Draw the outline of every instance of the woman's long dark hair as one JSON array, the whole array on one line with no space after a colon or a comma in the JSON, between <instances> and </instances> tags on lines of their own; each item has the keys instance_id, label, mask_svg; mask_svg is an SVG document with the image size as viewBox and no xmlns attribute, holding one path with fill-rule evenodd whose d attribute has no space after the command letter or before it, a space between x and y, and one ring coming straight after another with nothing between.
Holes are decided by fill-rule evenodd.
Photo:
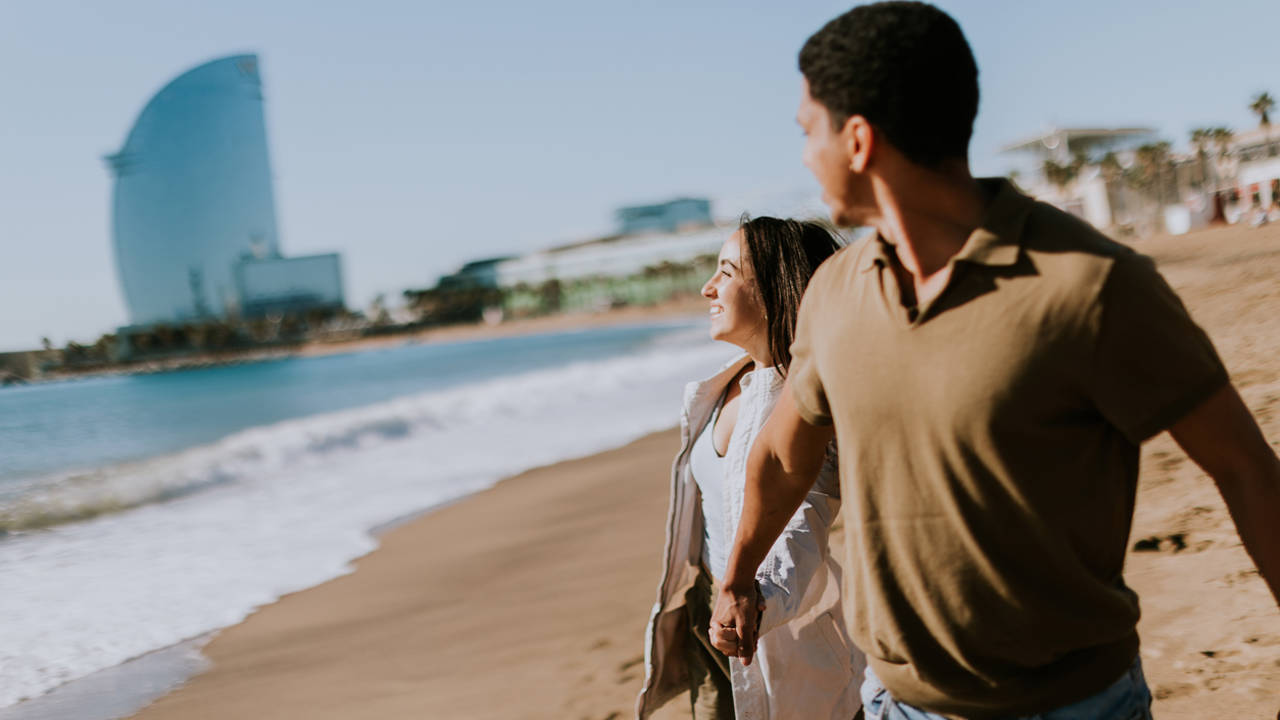
<instances>
[{"instance_id":1,"label":"woman's long dark hair","mask_svg":"<svg viewBox=\"0 0 1280 720\"><path fill-rule=\"evenodd\" d=\"M740 224L745 254L750 264L765 311L770 357L784 378L791 360L790 347L794 339L799 304L810 278L821 263L842 246L839 238L826 226L818 222L766 217L751 218L743 214Z\"/></svg>"}]
</instances>

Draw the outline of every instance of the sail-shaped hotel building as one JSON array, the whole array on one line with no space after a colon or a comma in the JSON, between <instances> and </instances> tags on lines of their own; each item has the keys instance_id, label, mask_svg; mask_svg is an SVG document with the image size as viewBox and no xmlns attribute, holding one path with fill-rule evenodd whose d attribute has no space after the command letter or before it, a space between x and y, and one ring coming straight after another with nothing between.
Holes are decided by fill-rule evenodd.
<instances>
[{"instance_id":1,"label":"sail-shaped hotel building","mask_svg":"<svg viewBox=\"0 0 1280 720\"><path fill-rule=\"evenodd\" d=\"M114 177L112 231L119 279L133 326L180 323L210 318L343 305L340 258L335 254L285 259L280 251L257 56L237 55L206 62L180 75L155 94L139 114L120 151L105 158Z\"/></svg>"}]
</instances>

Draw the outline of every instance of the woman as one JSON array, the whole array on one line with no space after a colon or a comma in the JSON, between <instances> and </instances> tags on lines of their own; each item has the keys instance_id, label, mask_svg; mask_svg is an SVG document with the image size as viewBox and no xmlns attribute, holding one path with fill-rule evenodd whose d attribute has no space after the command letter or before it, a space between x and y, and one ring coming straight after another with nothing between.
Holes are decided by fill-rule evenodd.
<instances>
[{"instance_id":1,"label":"woman","mask_svg":"<svg viewBox=\"0 0 1280 720\"><path fill-rule=\"evenodd\" d=\"M840 502L833 447L813 488L756 574L763 603L756 659L749 667L718 652L708 640L708 627L719 581L724 573L742 509L746 460L751 446L783 389L800 299L813 271L839 247L833 235L817 223L763 217L745 221L720 251L717 270L701 291L711 304L711 337L739 346L746 353L711 378L686 387L681 426L682 446L674 462L663 576L646 634L646 680L636 710L642 720L679 693L689 690L695 719L758 718L773 720L850 720L861 707L857 691L865 660L845 635L840 604L839 569L828 555L828 532Z\"/></svg>"}]
</instances>

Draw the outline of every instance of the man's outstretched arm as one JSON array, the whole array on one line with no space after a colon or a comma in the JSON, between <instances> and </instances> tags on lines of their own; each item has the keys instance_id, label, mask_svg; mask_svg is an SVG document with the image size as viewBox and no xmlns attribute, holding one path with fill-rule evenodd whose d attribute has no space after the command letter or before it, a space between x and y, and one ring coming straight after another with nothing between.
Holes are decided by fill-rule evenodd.
<instances>
[{"instance_id":1,"label":"man's outstretched arm","mask_svg":"<svg viewBox=\"0 0 1280 720\"><path fill-rule=\"evenodd\" d=\"M1233 387L1229 383L1172 426L1170 431L1176 442L1216 483L1245 546L1275 598L1280 602L1280 512L1280 460L1265 439L1251 414Z\"/></svg>"},{"instance_id":2,"label":"man's outstretched arm","mask_svg":"<svg viewBox=\"0 0 1280 720\"><path fill-rule=\"evenodd\" d=\"M739 656L749 665L755 648L758 613L755 578L757 569L811 488L823 464L826 447L834 434L831 426L812 426L804 420L795 406L790 387L785 387L769 419L756 439L747 462L744 504L735 542L711 622L711 638L716 647L726 654Z\"/></svg>"}]
</instances>

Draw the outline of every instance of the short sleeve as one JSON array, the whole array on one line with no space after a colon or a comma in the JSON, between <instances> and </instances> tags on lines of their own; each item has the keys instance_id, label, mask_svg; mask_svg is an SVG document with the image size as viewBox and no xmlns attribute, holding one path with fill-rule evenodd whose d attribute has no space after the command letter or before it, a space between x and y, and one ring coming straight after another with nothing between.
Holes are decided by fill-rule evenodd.
<instances>
[{"instance_id":1,"label":"short sleeve","mask_svg":"<svg viewBox=\"0 0 1280 720\"><path fill-rule=\"evenodd\" d=\"M832 420L814 351L813 339L819 334L822 279L823 271L831 266L830 261L821 266L810 282L802 299L798 314L795 338L790 348L791 360L787 374L787 383L799 413L806 422L815 426L831 424Z\"/></svg>"},{"instance_id":2,"label":"short sleeve","mask_svg":"<svg viewBox=\"0 0 1280 720\"><path fill-rule=\"evenodd\" d=\"M1180 300L1158 272L1151 259L1133 252L1116 257L1097 299L1093 353L1086 384L1098 411L1136 445L1171 426L1228 382L1228 374L1206 333L1194 322Z\"/></svg>"}]
</instances>

